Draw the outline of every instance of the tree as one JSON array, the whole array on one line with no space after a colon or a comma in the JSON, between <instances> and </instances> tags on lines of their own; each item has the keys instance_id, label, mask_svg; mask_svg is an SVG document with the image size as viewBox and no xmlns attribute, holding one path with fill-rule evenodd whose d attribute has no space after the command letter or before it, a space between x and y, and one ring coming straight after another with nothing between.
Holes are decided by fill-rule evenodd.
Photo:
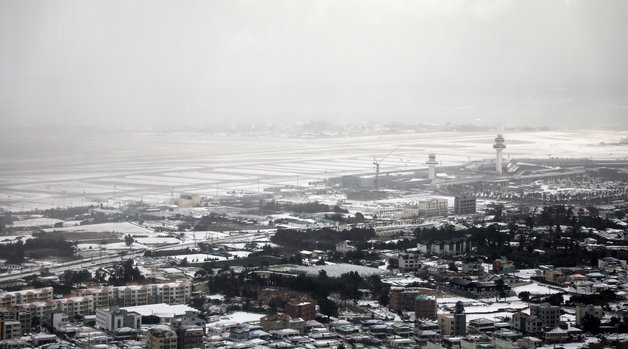
<instances>
[{"instance_id":1,"label":"tree","mask_svg":"<svg viewBox=\"0 0 628 349\"><path fill-rule=\"evenodd\" d=\"M506 291L505 293L506 288L504 280L502 278L495 280L496 294L496 300L499 298L497 297L504 298L506 297Z\"/></svg>"},{"instance_id":2,"label":"tree","mask_svg":"<svg viewBox=\"0 0 628 349\"><path fill-rule=\"evenodd\" d=\"M529 301L531 295L529 291L523 291L519 293L518 297L523 301Z\"/></svg>"},{"instance_id":3,"label":"tree","mask_svg":"<svg viewBox=\"0 0 628 349\"><path fill-rule=\"evenodd\" d=\"M41 324L41 321L39 317L35 316L31 319L31 328L33 332L39 331L39 328Z\"/></svg>"},{"instance_id":4,"label":"tree","mask_svg":"<svg viewBox=\"0 0 628 349\"><path fill-rule=\"evenodd\" d=\"M397 269L399 267L399 263L397 258L389 258L388 265L388 267L387 268L392 270L393 269Z\"/></svg>"},{"instance_id":5,"label":"tree","mask_svg":"<svg viewBox=\"0 0 628 349\"><path fill-rule=\"evenodd\" d=\"M457 301L455 305L455 309L454 313L457 314L464 314L464 306L462 302L463 301Z\"/></svg>"},{"instance_id":6,"label":"tree","mask_svg":"<svg viewBox=\"0 0 628 349\"><path fill-rule=\"evenodd\" d=\"M385 292L383 293L381 293L378 298L378 301L381 306L386 307L388 306L390 302L390 298L389 293Z\"/></svg>"},{"instance_id":7,"label":"tree","mask_svg":"<svg viewBox=\"0 0 628 349\"><path fill-rule=\"evenodd\" d=\"M457 266L456 266L455 262L450 262L448 266L448 270L450 271L457 272L458 270Z\"/></svg>"},{"instance_id":8,"label":"tree","mask_svg":"<svg viewBox=\"0 0 628 349\"><path fill-rule=\"evenodd\" d=\"M549 303L554 306L560 306L563 302L563 294L561 293L557 293L546 297L544 301Z\"/></svg>"},{"instance_id":9,"label":"tree","mask_svg":"<svg viewBox=\"0 0 628 349\"><path fill-rule=\"evenodd\" d=\"M132 236L129 234L127 234L124 238L125 243L127 247L129 247L133 244L134 240Z\"/></svg>"},{"instance_id":10,"label":"tree","mask_svg":"<svg viewBox=\"0 0 628 349\"><path fill-rule=\"evenodd\" d=\"M356 212L355 214L355 218L356 222L363 222L365 218L363 214L360 212Z\"/></svg>"},{"instance_id":11,"label":"tree","mask_svg":"<svg viewBox=\"0 0 628 349\"><path fill-rule=\"evenodd\" d=\"M327 298L324 298L317 300L321 314L325 315L329 318L331 316L337 316L338 314L338 307L336 303L332 301Z\"/></svg>"},{"instance_id":12,"label":"tree","mask_svg":"<svg viewBox=\"0 0 628 349\"><path fill-rule=\"evenodd\" d=\"M600 329L599 328L601 323L600 319L590 314L586 314L582 319L581 322L582 330L586 332L593 333L593 334L598 333Z\"/></svg>"}]
</instances>

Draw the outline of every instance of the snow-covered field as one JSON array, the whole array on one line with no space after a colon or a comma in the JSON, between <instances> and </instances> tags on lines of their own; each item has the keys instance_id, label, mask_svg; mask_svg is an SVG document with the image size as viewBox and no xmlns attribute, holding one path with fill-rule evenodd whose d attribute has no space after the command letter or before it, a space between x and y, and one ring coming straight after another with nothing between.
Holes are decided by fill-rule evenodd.
<instances>
[{"instance_id":1,"label":"snow-covered field","mask_svg":"<svg viewBox=\"0 0 628 349\"><path fill-rule=\"evenodd\" d=\"M27 149L17 149L0 156L3 167L0 171L0 207L15 210L96 204L103 202L113 205L128 201L166 202L172 193L189 192L205 195L224 194L228 191L257 191L274 185L294 185L307 186L309 182L339 175L373 173L372 157L382 157L396 147L401 146L381 164L382 172L424 170L428 152L434 152L442 165L452 165L494 157L493 141L495 133L442 132L438 133L379 135L355 137L307 139L255 137L193 133L167 134L142 133L118 135L115 139L93 136L81 141L81 151L72 147L60 147L58 137L47 148L47 152L31 152ZM613 144L628 136L628 131L578 131L513 132L504 134L507 147L503 155L514 158L538 157L627 158L628 147Z\"/></svg>"},{"instance_id":2,"label":"snow-covered field","mask_svg":"<svg viewBox=\"0 0 628 349\"><path fill-rule=\"evenodd\" d=\"M531 293L529 294L536 295L549 295L562 292L558 289L548 287L548 286L536 283L532 283L528 285L513 288L513 290L517 295L522 292L527 291Z\"/></svg>"},{"instance_id":3,"label":"snow-covered field","mask_svg":"<svg viewBox=\"0 0 628 349\"><path fill-rule=\"evenodd\" d=\"M40 217L36 218L32 218L19 221L15 221L11 226L16 228L21 227L27 228L34 227L51 227L58 223L63 222L62 220L51 218Z\"/></svg>"},{"instance_id":4,"label":"snow-covered field","mask_svg":"<svg viewBox=\"0 0 628 349\"><path fill-rule=\"evenodd\" d=\"M257 322L265 315L261 314L246 312L235 312L226 316L221 316L219 321L208 323L209 326L214 327L220 327L240 323L253 322Z\"/></svg>"},{"instance_id":5,"label":"snow-covered field","mask_svg":"<svg viewBox=\"0 0 628 349\"><path fill-rule=\"evenodd\" d=\"M140 235L153 234L154 232L147 228L128 222L121 222L117 223L107 223L84 225L56 228L43 229L47 232L57 231L55 232L92 233L104 233L108 232L125 234L136 235L134 234Z\"/></svg>"},{"instance_id":6,"label":"snow-covered field","mask_svg":"<svg viewBox=\"0 0 628 349\"><path fill-rule=\"evenodd\" d=\"M177 255L172 257L178 260L182 260L186 258L189 263L201 263L205 261L218 261L225 260L228 258L221 256L213 255L209 254L205 254L199 253L199 254Z\"/></svg>"},{"instance_id":7,"label":"snow-covered field","mask_svg":"<svg viewBox=\"0 0 628 349\"><path fill-rule=\"evenodd\" d=\"M294 269L303 271L310 276L317 276L321 270L325 270L325 271L329 277L339 277L343 274L351 272L358 272L360 276L364 277L372 275L379 275L386 272L380 269L350 264L330 264L323 266L299 266Z\"/></svg>"}]
</instances>

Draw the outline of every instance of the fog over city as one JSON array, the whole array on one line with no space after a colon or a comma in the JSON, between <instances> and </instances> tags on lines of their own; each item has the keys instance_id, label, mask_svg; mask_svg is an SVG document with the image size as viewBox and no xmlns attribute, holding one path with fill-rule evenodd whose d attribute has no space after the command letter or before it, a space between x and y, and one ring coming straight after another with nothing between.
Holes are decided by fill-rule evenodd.
<instances>
[{"instance_id":1,"label":"fog over city","mask_svg":"<svg viewBox=\"0 0 628 349\"><path fill-rule=\"evenodd\" d=\"M488 0L466 1L166 1L0 1L0 6L0 112L4 132L14 127L93 127L115 129L210 129L216 125L311 122L366 123L475 124L490 128L502 123L507 127L594 128L626 128L628 108L628 1L535 0L531 1Z\"/></svg>"},{"instance_id":2,"label":"fog over city","mask_svg":"<svg viewBox=\"0 0 628 349\"><path fill-rule=\"evenodd\" d=\"M398 349L628 349L628 0L72 0L0 0L0 348L54 349L96 348L149 349L391 348Z\"/></svg>"}]
</instances>

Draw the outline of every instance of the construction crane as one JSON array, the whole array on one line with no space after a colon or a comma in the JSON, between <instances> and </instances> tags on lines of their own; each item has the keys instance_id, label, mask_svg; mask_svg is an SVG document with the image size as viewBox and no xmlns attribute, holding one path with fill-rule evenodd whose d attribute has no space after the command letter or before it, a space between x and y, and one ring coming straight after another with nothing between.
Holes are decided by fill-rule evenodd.
<instances>
[{"instance_id":1,"label":"construction crane","mask_svg":"<svg viewBox=\"0 0 628 349\"><path fill-rule=\"evenodd\" d=\"M399 145L387 154L379 161L374 157L373 163L375 166L375 181L376 191L379 191L379 184L380 186L379 177L379 171L381 162L382 162L390 155L398 149L401 145Z\"/></svg>"}]
</instances>

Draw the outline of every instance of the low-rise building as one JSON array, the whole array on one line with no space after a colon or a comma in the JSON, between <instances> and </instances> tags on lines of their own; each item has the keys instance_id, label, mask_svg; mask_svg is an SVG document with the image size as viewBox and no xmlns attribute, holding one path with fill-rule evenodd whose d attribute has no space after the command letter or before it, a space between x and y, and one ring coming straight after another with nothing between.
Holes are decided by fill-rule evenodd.
<instances>
[{"instance_id":1,"label":"low-rise building","mask_svg":"<svg viewBox=\"0 0 628 349\"><path fill-rule=\"evenodd\" d=\"M503 274L512 273L516 270L515 266L513 262L508 260L505 258L499 258L501 259L496 259L493 265L493 272L499 274Z\"/></svg>"},{"instance_id":2,"label":"low-rise building","mask_svg":"<svg viewBox=\"0 0 628 349\"><path fill-rule=\"evenodd\" d=\"M260 323L264 331L268 331L286 329L296 330L300 333L304 333L305 321L300 318L292 318L286 314L281 314L272 314L264 316L260 319Z\"/></svg>"},{"instance_id":3,"label":"low-rise building","mask_svg":"<svg viewBox=\"0 0 628 349\"><path fill-rule=\"evenodd\" d=\"M610 273L620 270L625 270L627 264L626 260L622 260L612 257L604 257L598 259L598 269L603 272Z\"/></svg>"},{"instance_id":4,"label":"low-rise building","mask_svg":"<svg viewBox=\"0 0 628 349\"><path fill-rule=\"evenodd\" d=\"M484 336L479 336L469 336L465 337L460 340L460 349L493 349L495 348L490 337Z\"/></svg>"},{"instance_id":5,"label":"low-rise building","mask_svg":"<svg viewBox=\"0 0 628 349\"><path fill-rule=\"evenodd\" d=\"M165 325L158 325L149 329L146 333L146 348L151 349L176 349L178 340L176 332L169 327Z\"/></svg>"},{"instance_id":6,"label":"low-rise building","mask_svg":"<svg viewBox=\"0 0 628 349\"><path fill-rule=\"evenodd\" d=\"M343 241L341 241L336 244L335 250L338 252L344 253L348 252L352 252L357 250L357 247L351 245L351 241L347 240Z\"/></svg>"},{"instance_id":7,"label":"low-rise building","mask_svg":"<svg viewBox=\"0 0 628 349\"><path fill-rule=\"evenodd\" d=\"M602 319L604 315L604 312L601 306L595 306L591 304L578 304L576 307L576 325L581 327L583 318L588 315L588 316L593 317L598 319Z\"/></svg>"},{"instance_id":8,"label":"low-rise building","mask_svg":"<svg viewBox=\"0 0 628 349\"><path fill-rule=\"evenodd\" d=\"M495 321L485 318L477 318L479 319L474 319L469 321L468 328L469 332L472 333L490 333L494 331L495 329Z\"/></svg>"},{"instance_id":9,"label":"low-rise building","mask_svg":"<svg viewBox=\"0 0 628 349\"><path fill-rule=\"evenodd\" d=\"M126 327L134 329L140 329L142 317L139 313L117 308L100 308L96 310L96 326L99 328L110 332L123 327Z\"/></svg>"},{"instance_id":10,"label":"low-rise building","mask_svg":"<svg viewBox=\"0 0 628 349\"><path fill-rule=\"evenodd\" d=\"M540 334L543 329L543 321L539 317L522 312L518 312L513 314L511 318L511 323L513 329L522 333L532 335Z\"/></svg>"},{"instance_id":11,"label":"low-rise building","mask_svg":"<svg viewBox=\"0 0 628 349\"><path fill-rule=\"evenodd\" d=\"M466 317L465 313L457 314L445 313L447 314L438 314L438 323L440 332L442 336L462 336L466 335Z\"/></svg>"},{"instance_id":12,"label":"low-rise building","mask_svg":"<svg viewBox=\"0 0 628 349\"><path fill-rule=\"evenodd\" d=\"M184 349L203 348L203 341L204 329L199 326L187 326L183 325L179 322L174 324L173 328L176 333L177 337L177 349Z\"/></svg>"}]
</instances>

